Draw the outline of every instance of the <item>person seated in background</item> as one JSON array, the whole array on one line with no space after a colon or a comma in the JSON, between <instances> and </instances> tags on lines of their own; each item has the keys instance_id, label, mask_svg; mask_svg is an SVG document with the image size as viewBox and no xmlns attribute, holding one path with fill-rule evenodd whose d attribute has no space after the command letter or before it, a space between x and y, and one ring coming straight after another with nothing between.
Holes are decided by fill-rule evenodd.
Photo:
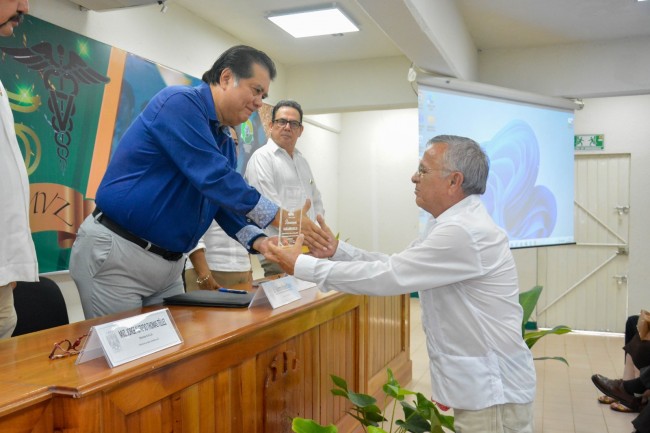
<instances>
[{"instance_id":1,"label":"person seated in background","mask_svg":"<svg viewBox=\"0 0 650 433\"><path fill-rule=\"evenodd\" d=\"M639 371L635 366L630 354L625 349L625 348L632 340L634 336L638 334L637 329L638 315L634 315L627 318L625 331L624 361L624 368L622 378L624 380L630 380L639 377ZM598 402L602 404L608 404L612 410L623 412L632 412L632 409L631 409L612 398L604 394L598 397Z\"/></svg>"},{"instance_id":2,"label":"person seated in background","mask_svg":"<svg viewBox=\"0 0 650 433\"><path fill-rule=\"evenodd\" d=\"M230 287L241 284L252 285L252 271L250 257L246 249L227 235L217 223L213 222L195 249L189 253L189 259L186 264L185 275L185 285L186 291L201 290L215 290L221 287Z\"/></svg>"},{"instance_id":3,"label":"person seated in background","mask_svg":"<svg viewBox=\"0 0 650 433\"><path fill-rule=\"evenodd\" d=\"M625 355L625 361L622 380L631 380L639 377L639 370L650 365L650 341L641 339L638 331L639 319L640 315L633 315L628 317L626 322L625 337L625 344L623 348ZM599 402L605 404L609 404L611 409L620 412L639 412L643 404L641 398L637 398L629 404L620 402L608 395L603 395L598 397Z\"/></svg>"},{"instance_id":4,"label":"person seated in background","mask_svg":"<svg viewBox=\"0 0 650 433\"><path fill-rule=\"evenodd\" d=\"M592 376L592 381L597 388L606 395L627 406L632 408L637 406L642 398L647 400L650 395L650 367L642 367L640 371L639 377L631 380L614 379L610 379L598 374ZM639 408L640 414L631 422L636 429L636 433L650 433L650 405L646 405ZM641 398L636 396L641 394Z\"/></svg>"}]
</instances>

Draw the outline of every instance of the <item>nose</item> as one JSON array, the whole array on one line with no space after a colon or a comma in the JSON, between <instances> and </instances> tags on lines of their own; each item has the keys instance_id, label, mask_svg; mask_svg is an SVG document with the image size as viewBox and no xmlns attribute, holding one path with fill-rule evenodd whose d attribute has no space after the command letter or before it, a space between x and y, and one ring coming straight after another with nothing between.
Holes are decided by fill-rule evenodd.
<instances>
[{"instance_id":1,"label":"nose","mask_svg":"<svg viewBox=\"0 0 650 433\"><path fill-rule=\"evenodd\" d=\"M261 95L259 95L254 97L254 104L258 109L262 107L263 105L263 96Z\"/></svg>"},{"instance_id":2,"label":"nose","mask_svg":"<svg viewBox=\"0 0 650 433\"><path fill-rule=\"evenodd\" d=\"M23 13L28 13L29 11L29 4L28 0L21 0L23 1L19 1L18 10Z\"/></svg>"},{"instance_id":3,"label":"nose","mask_svg":"<svg viewBox=\"0 0 650 433\"><path fill-rule=\"evenodd\" d=\"M420 179L420 176L418 171L415 171L411 178L412 183L418 183Z\"/></svg>"}]
</instances>

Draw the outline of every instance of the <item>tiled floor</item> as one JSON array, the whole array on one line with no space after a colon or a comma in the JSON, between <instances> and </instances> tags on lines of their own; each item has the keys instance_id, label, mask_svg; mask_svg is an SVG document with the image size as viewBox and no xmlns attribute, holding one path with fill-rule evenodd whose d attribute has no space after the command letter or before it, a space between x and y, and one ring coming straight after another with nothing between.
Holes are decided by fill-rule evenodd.
<instances>
[{"instance_id":1,"label":"tiled floor","mask_svg":"<svg viewBox=\"0 0 650 433\"><path fill-rule=\"evenodd\" d=\"M637 415L616 412L612 411L609 406L597 403L598 392L590 380L592 374L599 373L611 378L619 378L622 374L624 357L622 349L624 337L620 334L604 335L594 335L582 333L572 333L560 336L550 335L540 340L533 348L533 356L561 356L568 360L569 366L554 360L535 360L537 375L537 394L535 404L535 433L632 433L634 429L630 422ZM411 298L411 355L413 362L413 380L406 388L428 395L430 391L430 385L424 336L421 327L419 299Z\"/></svg>"}]
</instances>

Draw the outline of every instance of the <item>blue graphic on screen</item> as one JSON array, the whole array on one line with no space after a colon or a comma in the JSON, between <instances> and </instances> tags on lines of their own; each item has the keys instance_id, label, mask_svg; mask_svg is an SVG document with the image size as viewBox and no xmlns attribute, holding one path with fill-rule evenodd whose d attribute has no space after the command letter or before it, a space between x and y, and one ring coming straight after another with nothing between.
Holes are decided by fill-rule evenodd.
<instances>
[{"instance_id":1,"label":"blue graphic on screen","mask_svg":"<svg viewBox=\"0 0 650 433\"><path fill-rule=\"evenodd\" d=\"M573 112L565 109L544 107L420 86L419 103L420 154L424 152L428 140L436 135L447 134L466 136L476 140L484 149L490 160L490 171L486 192L481 198L497 224L506 230L512 247L528 247L574 243L573 202L574 197L573 128ZM429 217L422 215L421 222Z\"/></svg>"}]
</instances>

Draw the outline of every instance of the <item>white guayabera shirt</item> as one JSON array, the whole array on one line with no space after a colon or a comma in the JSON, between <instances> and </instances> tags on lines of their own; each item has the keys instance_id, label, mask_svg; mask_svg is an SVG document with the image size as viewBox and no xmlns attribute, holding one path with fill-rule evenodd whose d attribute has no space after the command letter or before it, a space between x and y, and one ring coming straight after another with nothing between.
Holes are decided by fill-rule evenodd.
<instances>
[{"instance_id":1,"label":"white guayabera shirt","mask_svg":"<svg viewBox=\"0 0 650 433\"><path fill-rule=\"evenodd\" d=\"M522 309L518 301L519 294L517 272L505 232L495 224L477 195L471 195L447 210L430 224L428 231L402 252L391 255L367 252L342 242L331 260L317 259L302 254L295 264L295 276L300 279L316 282L325 290L336 290L349 293L385 296L419 292L422 309L422 319L430 361L433 400L456 409L477 410L498 404L513 403L525 404L534 401L536 381L532 355L521 337Z\"/></svg>"},{"instance_id":2,"label":"white guayabera shirt","mask_svg":"<svg viewBox=\"0 0 650 433\"><path fill-rule=\"evenodd\" d=\"M38 268L35 249L29 226L29 211L30 193L27 173L24 160L17 142L14 126L14 120L5 88L0 81L0 174L1 178L0 187L0 287L15 281L38 281Z\"/></svg>"},{"instance_id":3,"label":"white guayabera shirt","mask_svg":"<svg viewBox=\"0 0 650 433\"><path fill-rule=\"evenodd\" d=\"M308 216L312 221L316 221L316 215L325 215L321 195L317 187L309 164L297 148L293 152L293 158L283 149L276 144L273 140L269 138L269 142L253 153L248 163L244 177L250 185L257 189L261 194L278 205L282 205L282 192L284 187L291 186L298 186L302 188L304 199L311 199L311 206ZM265 231L268 236L277 236L278 229L269 225Z\"/></svg>"}]
</instances>

